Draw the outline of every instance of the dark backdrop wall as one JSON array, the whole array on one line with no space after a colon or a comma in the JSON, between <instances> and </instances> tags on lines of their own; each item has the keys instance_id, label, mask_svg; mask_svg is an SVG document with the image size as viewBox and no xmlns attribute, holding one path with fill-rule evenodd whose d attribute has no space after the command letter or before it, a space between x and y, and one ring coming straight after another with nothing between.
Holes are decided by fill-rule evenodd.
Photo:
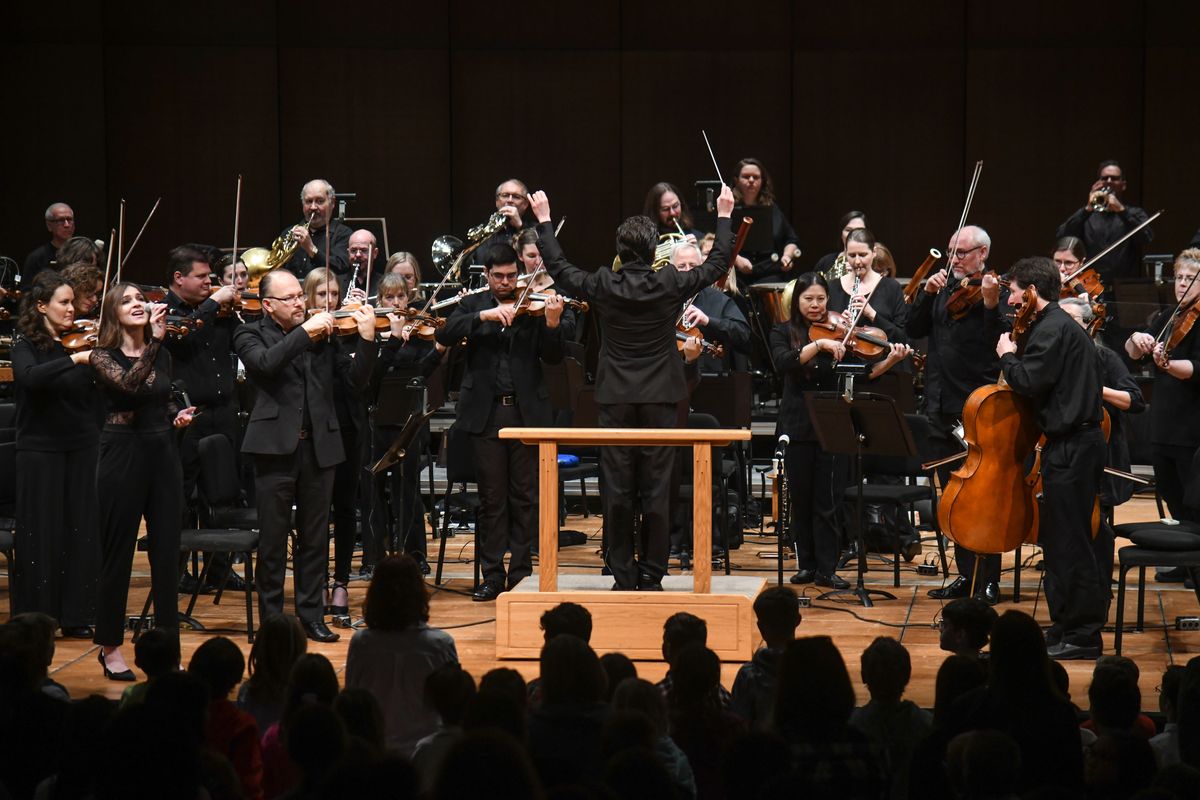
<instances>
[{"instance_id":1,"label":"dark backdrop wall","mask_svg":"<svg viewBox=\"0 0 1200 800\"><path fill-rule=\"evenodd\" d=\"M1144 0L935 0L907 4L853 0L833 5L766 0L745 2L632 0L419 3L210 0L204 3L62 0L52 4L23 2L8 11L0 52L7 116L0 199L0 253L20 259L45 237L41 213L54 200L73 205L81 234L107 239L121 198L128 200L127 244L159 195L163 204L126 268L131 277L159 283L166 250L185 240L232 244L236 175L245 176L239 245L265 244L300 217L298 195L304 180L318 176L359 195L350 215L387 217L392 250L412 249L428 267L428 243L486 220L496 184L513 175L549 192L555 215L568 217L562 239L576 261L595 266L612 258L612 230L622 217L639 211L648 186L664 178L683 186L714 176L699 131L707 128L727 179L741 156L764 159L804 245L804 266L837 246L836 219L849 207L867 210L877 235L894 249L903 273L911 272L930 246L944 247L956 222L972 164L986 162L971 219L992 231L996 265L1049 248L1056 225L1083 202L1099 160L1117 157L1126 168L1133 203L1169 212L1156 225L1155 251L1178 251L1200 224L1198 145L1200 78L1189 41L1200 23L1200 4Z\"/></svg>"}]
</instances>

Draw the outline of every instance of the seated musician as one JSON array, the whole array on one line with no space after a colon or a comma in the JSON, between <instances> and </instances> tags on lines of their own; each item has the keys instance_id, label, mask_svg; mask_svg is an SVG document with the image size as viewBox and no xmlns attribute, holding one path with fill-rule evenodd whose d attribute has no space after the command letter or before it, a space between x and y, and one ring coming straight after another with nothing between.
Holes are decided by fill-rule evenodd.
<instances>
[{"instance_id":1,"label":"seated musician","mask_svg":"<svg viewBox=\"0 0 1200 800\"><path fill-rule=\"evenodd\" d=\"M103 274L99 268L87 262L80 262L63 267L59 272L71 287L74 293L73 305L76 319L91 319L96 317L103 288Z\"/></svg>"},{"instance_id":2,"label":"seated musician","mask_svg":"<svg viewBox=\"0 0 1200 800\"><path fill-rule=\"evenodd\" d=\"M1043 551L1047 605L1052 624L1046 634L1047 652L1054 659L1096 659L1102 651L1101 631L1106 620L1109 566L1099 564L1093 551L1091 516L1106 458L1106 446L1100 426L1102 420L1100 367L1092 342L1083 329L1057 303L1061 290L1061 275L1052 261L1044 256L1020 259L1009 271L1009 307L1020 306L1028 293L1038 312L1021 350L1010 334L1001 335L996 346L1004 376L1013 390L1027 398L1046 441L1041 454L1042 497L1038 539Z\"/></svg>"},{"instance_id":3,"label":"seated musician","mask_svg":"<svg viewBox=\"0 0 1200 800\"><path fill-rule=\"evenodd\" d=\"M736 183L734 189L735 199L741 207L763 206L771 208L771 220L773 244L773 252L743 252L734 263L737 269L748 283L756 283L787 280L800 253L799 241L791 224L777 203L771 178L762 162L755 158L744 158L738 163ZM772 253L780 257L777 262L771 260Z\"/></svg>"},{"instance_id":4,"label":"seated musician","mask_svg":"<svg viewBox=\"0 0 1200 800\"><path fill-rule=\"evenodd\" d=\"M670 182L659 182L652 186L645 199L643 214L656 222L660 236L667 234L681 234L697 237L701 234L694 226L694 219L686 201L678 189Z\"/></svg>"},{"instance_id":5,"label":"seated musician","mask_svg":"<svg viewBox=\"0 0 1200 800\"><path fill-rule=\"evenodd\" d=\"M414 305L424 300L420 286L421 278L421 268L417 259L411 252L399 251L392 254L385 263L384 274L396 272L403 276L407 285L407 299L409 303Z\"/></svg>"},{"instance_id":6,"label":"seated musician","mask_svg":"<svg viewBox=\"0 0 1200 800\"><path fill-rule=\"evenodd\" d=\"M232 259L232 255L225 255L219 262L221 273L220 281L222 286L232 286L239 292L245 291L248 284L248 272L244 262L240 257L235 265Z\"/></svg>"},{"instance_id":7,"label":"seated musician","mask_svg":"<svg viewBox=\"0 0 1200 800\"><path fill-rule=\"evenodd\" d=\"M907 342L905 328L909 307L905 304L902 286L893 278L885 277L874 270L876 241L867 228L856 228L847 235L845 243L846 274L829 282L828 310L840 313L859 314L860 324L881 328L891 342Z\"/></svg>"},{"instance_id":8,"label":"seated musician","mask_svg":"<svg viewBox=\"0 0 1200 800\"><path fill-rule=\"evenodd\" d=\"M715 284L703 288L683 310L683 324L688 328L699 328L705 341L722 345L725 351L722 357L718 358L708 353L701 353L699 367L701 373L725 373L744 366L751 347L750 328L744 316L732 298L723 292ZM698 245L684 240L674 246L670 261L678 272L687 272L697 267L704 261Z\"/></svg>"},{"instance_id":9,"label":"seated musician","mask_svg":"<svg viewBox=\"0 0 1200 800\"><path fill-rule=\"evenodd\" d=\"M875 258L872 264L872 269L884 277L895 278L897 273L895 261L894 257L889 248L880 242L876 242L874 248Z\"/></svg>"},{"instance_id":10,"label":"seated musician","mask_svg":"<svg viewBox=\"0 0 1200 800\"><path fill-rule=\"evenodd\" d=\"M75 216L71 207L65 203L57 202L52 204L46 209L44 217L46 229L51 236L51 240L40 245L27 255L22 265L22 277L27 283L40 272L47 269L58 269L60 249L74 236L76 228Z\"/></svg>"},{"instance_id":11,"label":"seated musician","mask_svg":"<svg viewBox=\"0 0 1200 800\"><path fill-rule=\"evenodd\" d=\"M841 590L849 584L835 572L840 552L834 487L845 480L845 464L821 449L815 428L809 416L803 393L812 390L835 391L838 385L833 367L849 355L839 335L829 338L813 337L809 326L828 321L828 284L820 274L806 273L797 277L791 300L791 318L771 329L770 340L774 361L784 380L784 393L780 405L776 436L788 435L790 441L785 456L790 504L789 532L796 552L799 570L791 579L792 584L815 584ZM870 377L878 377L912 352L907 345L898 343L890 346L886 356L871 368Z\"/></svg>"},{"instance_id":12,"label":"seated musician","mask_svg":"<svg viewBox=\"0 0 1200 800\"><path fill-rule=\"evenodd\" d=\"M851 210L842 216L839 222L842 250L821 256L813 270L826 275L835 277L845 272L846 255L845 250L847 238L850 232L857 229L870 227L865 212L857 210Z\"/></svg>"},{"instance_id":13,"label":"seated musician","mask_svg":"<svg viewBox=\"0 0 1200 800\"><path fill-rule=\"evenodd\" d=\"M495 211L503 215L505 219L503 227L486 240L475 250L473 263L478 265L486 263L487 253L494 244L509 244L520 231L527 228L533 228L535 224L530 212L529 193L526 183L511 177L497 186L495 193Z\"/></svg>"},{"instance_id":14,"label":"seated musician","mask_svg":"<svg viewBox=\"0 0 1200 800\"><path fill-rule=\"evenodd\" d=\"M1059 270L1060 276L1064 279L1078 271L1086 257L1086 252L1082 240L1073 236L1067 236L1057 239L1053 250L1052 259Z\"/></svg>"},{"instance_id":15,"label":"seated musician","mask_svg":"<svg viewBox=\"0 0 1200 800\"><path fill-rule=\"evenodd\" d=\"M522 275L526 276L538 272L537 276L534 281L533 292L541 292L553 286L554 282L544 268L541 253L538 247L538 237L536 229L530 228L521 231L515 240L514 248L517 253ZM538 267L543 267L539 273Z\"/></svg>"},{"instance_id":16,"label":"seated musician","mask_svg":"<svg viewBox=\"0 0 1200 800\"><path fill-rule=\"evenodd\" d=\"M379 251L374 233L366 229L358 229L351 234L348 244L349 272L341 281L343 292L348 288L364 289L369 285L376 285L381 274L378 268Z\"/></svg>"}]
</instances>

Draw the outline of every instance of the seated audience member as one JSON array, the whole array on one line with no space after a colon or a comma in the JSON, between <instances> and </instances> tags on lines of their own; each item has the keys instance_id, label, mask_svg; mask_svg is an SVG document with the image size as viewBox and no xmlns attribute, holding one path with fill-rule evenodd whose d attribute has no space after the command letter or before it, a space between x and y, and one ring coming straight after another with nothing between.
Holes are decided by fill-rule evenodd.
<instances>
[{"instance_id":1,"label":"seated audience member","mask_svg":"<svg viewBox=\"0 0 1200 800\"><path fill-rule=\"evenodd\" d=\"M160 628L152 628L141 633L134 645L135 664L146 676L146 680L127 687L122 694L120 706L142 702L148 683L160 675L180 669L180 659L179 638Z\"/></svg>"},{"instance_id":2,"label":"seated audience member","mask_svg":"<svg viewBox=\"0 0 1200 800\"><path fill-rule=\"evenodd\" d=\"M664 623L662 647L663 658L669 666L666 676L657 684L666 698L669 694L672 682L672 675L670 667L673 663L675 655L689 645L695 644L703 647L707 647L707 626L705 620L686 612L678 612L667 619ZM719 694L722 706L728 708L731 702L731 696L723 686L719 686Z\"/></svg>"},{"instance_id":3,"label":"seated audience member","mask_svg":"<svg viewBox=\"0 0 1200 800\"><path fill-rule=\"evenodd\" d=\"M205 739L208 746L228 759L237 773L243 796L249 800L262 800L263 765L259 737L255 721L251 715L238 708L228 697L242 680L246 660L237 645L227 638L219 636L207 640L197 648L189 663L188 672L203 681L209 691L209 698Z\"/></svg>"},{"instance_id":4,"label":"seated audience member","mask_svg":"<svg viewBox=\"0 0 1200 800\"><path fill-rule=\"evenodd\" d=\"M329 705L308 704L302 707L283 721L287 755L296 768L298 780L295 790L287 795L290 800L324 800L328 795L325 785L346 754L348 745L348 736L342 721Z\"/></svg>"},{"instance_id":5,"label":"seated audience member","mask_svg":"<svg viewBox=\"0 0 1200 800\"><path fill-rule=\"evenodd\" d=\"M1019 750L1015 742L1004 733L992 730L981 730L960 734L950 741L946 751L946 774L955 796L961 798L1015 798L1021 764Z\"/></svg>"},{"instance_id":6,"label":"seated audience member","mask_svg":"<svg viewBox=\"0 0 1200 800\"><path fill-rule=\"evenodd\" d=\"M1141 711L1141 695L1139 686L1140 670L1135 662L1127 657L1116 655L1103 655L1096 661L1093 671L1093 681L1089 689L1089 703L1094 706L1093 689L1097 692L1102 706L1101 714L1119 727L1107 732L1130 732L1149 740L1157 733L1157 727L1152 719ZM1131 706L1134 710L1135 718L1131 727L1122 725L1105 714L1116 713L1119 719L1123 715L1119 708ZM1101 670L1117 670L1125 674L1127 681L1119 681L1112 675L1105 675L1099 687L1095 686L1097 673ZM1102 734L1095 720L1094 710L1091 718L1082 722L1081 727L1098 735ZM1135 691L1137 695L1136 699L1132 696Z\"/></svg>"},{"instance_id":7,"label":"seated audience member","mask_svg":"<svg viewBox=\"0 0 1200 800\"><path fill-rule=\"evenodd\" d=\"M758 628L764 639L764 646L755 653L751 661L740 668L733 684L730 710L744 719L750 727L762 729L767 727L773 698L779 663L788 644L795 640L795 632L801 621L798 598L794 592L785 587L772 587L759 594L753 605Z\"/></svg>"},{"instance_id":8,"label":"seated audience member","mask_svg":"<svg viewBox=\"0 0 1200 800\"><path fill-rule=\"evenodd\" d=\"M382 709L377 699L368 690L350 688L341 690L334 702L333 709L342 722L347 734L348 761L359 766L375 762L384 757L386 751L385 742L385 725Z\"/></svg>"},{"instance_id":9,"label":"seated audience member","mask_svg":"<svg viewBox=\"0 0 1200 800\"><path fill-rule=\"evenodd\" d=\"M861 676L870 693L870 701L864 706L855 710L850 717L850 725L880 746L884 753L892 786L891 797L906 797L908 787L908 767L915 746L930 733L932 726L932 715L902 696L911 676L911 660L907 649L895 639L879 636L863 652L861 658Z\"/></svg>"},{"instance_id":10,"label":"seated audience member","mask_svg":"<svg viewBox=\"0 0 1200 800\"><path fill-rule=\"evenodd\" d=\"M1178 664L1167 667L1161 679L1161 692L1159 698L1160 709L1167 719L1163 731L1154 736L1150 741L1158 766L1163 768L1180 762L1180 756L1178 730L1178 711L1179 695L1186 669Z\"/></svg>"},{"instance_id":11,"label":"seated audience member","mask_svg":"<svg viewBox=\"0 0 1200 800\"><path fill-rule=\"evenodd\" d=\"M45 644L37 641L29 626L9 623L0 626L0 750L7 764L21 765L22 769L7 771L0 776L0 782L12 797L30 797L39 783L54 774L61 749L64 724L70 708L69 704L42 691L45 668Z\"/></svg>"},{"instance_id":12,"label":"seated audience member","mask_svg":"<svg viewBox=\"0 0 1200 800\"><path fill-rule=\"evenodd\" d=\"M284 795L299 784L301 776L298 766L292 760L284 743L283 730L291 719L304 709L316 705L331 707L339 692L337 675L328 659L321 654L306 654L297 660L290 673L280 720L263 732L261 742L264 770L263 789L267 800Z\"/></svg>"},{"instance_id":13,"label":"seated audience member","mask_svg":"<svg viewBox=\"0 0 1200 800\"><path fill-rule=\"evenodd\" d=\"M566 634L574 636L589 644L592 631L592 619L589 611L581 605L571 602L564 602L544 612L540 618L539 625L543 633L543 643L548 642L557 635ZM540 680L536 677L528 683L529 708L538 708L541 703Z\"/></svg>"},{"instance_id":14,"label":"seated audience member","mask_svg":"<svg viewBox=\"0 0 1200 800\"><path fill-rule=\"evenodd\" d=\"M493 692L510 697L516 703L523 713L526 709L528 696L526 682L519 672L510 668L494 668L482 676L479 685L479 691Z\"/></svg>"},{"instance_id":15,"label":"seated audience member","mask_svg":"<svg viewBox=\"0 0 1200 800\"><path fill-rule=\"evenodd\" d=\"M438 713L439 722L435 731L419 740L413 751L412 762L418 774L420 789L424 795L432 792L435 779L450 749L464 734L462 724L468 709L476 694L476 689L473 677L456 663L447 663L430 673L425 683L426 703Z\"/></svg>"},{"instance_id":16,"label":"seated audience member","mask_svg":"<svg viewBox=\"0 0 1200 800\"><path fill-rule=\"evenodd\" d=\"M61 798L91 798L96 796L97 778L104 768L105 739L117 711L117 706L104 696L93 695L70 704L62 732L61 747L57 753L57 771L39 784L33 796L39 800L57 800ZM7 782L8 774L0 782Z\"/></svg>"},{"instance_id":17,"label":"seated audience member","mask_svg":"<svg viewBox=\"0 0 1200 800\"><path fill-rule=\"evenodd\" d=\"M960 698L986 683L986 664L974 654L966 655L953 654L945 658L938 670L935 681L935 696L932 720L933 728L929 735L917 743L910 759L908 796L912 798L927 798L934 800L953 797L945 770L945 751L955 732L951 727L953 721L951 709Z\"/></svg>"},{"instance_id":18,"label":"seated audience member","mask_svg":"<svg viewBox=\"0 0 1200 800\"><path fill-rule=\"evenodd\" d=\"M652 724L655 737L653 749L670 776L678 793L684 797L696 797L696 787L694 774L687 756L670 737L667 706L660 690L649 681L634 678L623 681L613 693L612 706L614 712L636 712L644 715Z\"/></svg>"},{"instance_id":19,"label":"seated audience member","mask_svg":"<svg viewBox=\"0 0 1200 800\"><path fill-rule=\"evenodd\" d=\"M28 612L13 616L8 625L19 631L28 644L31 664L37 674L37 680L40 691L52 698L63 701L70 701L70 696L66 688L49 677L49 668L52 663L56 649L55 634L59 626L54 618L46 614L38 612Z\"/></svg>"},{"instance_id":20,"label":"seated audience member","mask_svg":"<svg viewBox=\"0 0 1200 800\"><path fill-rule=\"evenodd\" d=\"M745 723L726 708L720 697L720 663L715 653L702 645L693 643L674 651L671 669L672 681L667 696L667 703L671 737L688 758L694 775L698 797L718 797L724 782L721 767L735 737L745 730Z\"/></svg>"},{"instance_id":21,"label":"seated audience member","mask_svg":"<svg viewBox=\"0 0 1200 800\"><path fill-rule=\"evenodd\" d=\"M528 753L515 739L495 731L475 731L468 734L450 749L435 782L433 800L463 800L467 798L528 798L539 800L545 795Z\"/></svg>"},{"instance_id":22,"label":"seated audience member","mask_svg":"<svg viewBox=\"0 0 1200 800\"><path fill-rule=\"evenodd\" d=\"M842 656L828 636L801 637L787 646L780 664L773 716L774 727L791 745L792 771L789 788L792 796L881 797L886 789L883 755L879 747L848 724L855 705L855 693Z\"/></svg>"},{"instance_id":23,"label":"seated audience member","mask_svg":"<svg viewBox=\"0 0 1200 800\"><path fill-rule=\"evenodd\" d=\"M1088 798L1123 798L1140 797L1139 793L1151 785L1156 769L1153 751L1147 739L1133 733L1110 733L1103 734L1089 748L1084 763L1084 781Z\"/></svg>"},{"instance_id":24,"label":"seated audience member","mask_svg":"<svg viewBox=\"0 0 1200 800\"><path fill-rule=\"evenodd\" d=\"M255 717L260 733L264 733L281 718L291 671L298 660L306 653L308 640L297 618L289 615L272 615L264 619L257 632L248 659L248 678L240 687L237 698L238 707Z\"/></svg>"},{"instance_id":25,"label":"seated audience member","mask_svg":"<svg viewBox=\"0 0 1200 800\"><path fill-rule=\"evenodd\" d=\"M364 688L375 694L384 710L388 748L406 757L411 757L413 749L421 738L435 732L438 715L424 703L426 679L432 671L445 664L458 662L454 640L449 634L429 626L429 596L419 565L407 554L383 558L376 566L365 598L364 615L367 626L352 636L347 656L345 677L347 688Z\"/></svg>"},{"instance_id":26,"label":"seated audience member","mask_svg":"<svg viewBox=\"0 0 1200 800\"><path fill-rule=\"evenodd\" d=\"M948 652L980 658L982 649L987 646L991 629L997 617L997 613L988 602L977 598L958 598L945 605L939 625L941 649Z\"/></svg>"},{"instance_id":27,"label":"seated audience member","mask_svg":"<svg viewBox=\"0 0 1200 800\"><path fill-rule=\"evenodd\" d=\"M600 746L602 729L609 710L603 702L607 679L595 653L585 642L567 633L550 639L543 647L540 659L542 705L530 714L528 722L529 752L546 789L550 790L557 786L598 781L603 767Z\"/></svg>"},{"instance_id":28,"label":"seated audience member","mask_svg":"<svg viewBox=\"0 0 1200 800\"><path fill-rule=\"evenodd\" d=\"M618 686L626 680L638 678L636 667L632 660L622 653L614 652L600 656L600 662L607 679L607 689L605 695L605 702L611 702L612 696Z\"/></svg>"}]
</instances>

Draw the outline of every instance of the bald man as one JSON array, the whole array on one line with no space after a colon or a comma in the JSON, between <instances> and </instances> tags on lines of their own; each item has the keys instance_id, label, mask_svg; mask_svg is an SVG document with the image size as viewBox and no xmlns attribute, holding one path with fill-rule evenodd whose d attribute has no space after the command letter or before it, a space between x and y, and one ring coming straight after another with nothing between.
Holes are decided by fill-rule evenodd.
<instances>
[{"instance_id":1,"label":"bald man","mask_svg":"<svg viewBox=\"0 0 1200 800\"><path fill-rule=\"evenodd\" d=\"M76 226L74 213L70 206L65 203L57 202L47 208L44 217L47 230L51 236L51 240L41 245L28 254L22 268L22 281L28 284L37 273L48 268L56 261L58 252L69 239L75 235Z\"/></svg>"},{"instance_id":2,"label":"bald man","mask_svg":"<svg viewBox=\"0 0 1200 800\"><path fill-rule=\"evenodd\" d=\"M376 286L381 273L378 262L379 252L376 238L371 231L364 229L358 229L351 234L348 243L349 273L354 279L354 287L361 289L367 289L367 274L371 273L370 286ZM347 277L343 290L343 295L349 285Z\"/></svg>"},{"instance_id":3,"label":"bald man","mask_svg":"<svg viewBox=\"0 0 1200 800\"><path fill-rule=\"evenodd\" d=\"M312 220L310 226L298 224L290 228L298 243L295 254L286 267L302 280L312 268L328 266L340 277L345 278L350 272L348 248L351 232L350 228L335 218L335 192L333 186L325 179L314 179L305 184L301 193L301 214L304 221ZM326 261L326 244L328 238L328 265Z\"/></svg>"}]
</instances>

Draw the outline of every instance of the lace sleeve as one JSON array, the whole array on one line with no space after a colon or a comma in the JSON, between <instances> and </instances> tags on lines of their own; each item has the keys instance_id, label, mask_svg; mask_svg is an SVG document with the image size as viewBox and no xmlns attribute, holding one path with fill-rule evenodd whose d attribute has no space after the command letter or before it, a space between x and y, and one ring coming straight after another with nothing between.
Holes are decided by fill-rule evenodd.
<instances>
[{"instance_id":1,"label":"lace sleeve","mask_svg":"<svg viewBox=\"0 0 1200 800\"><path fill-rule=\"evenodd\" d=\"M108 386L128 394L135 394L149 390L152 383L154 365L161 345L160 341L151 339L140 356L128 370L119 363L109 351L100 349L94 350L90 363L99 379Z\"/></svg>"}]
</instances>

